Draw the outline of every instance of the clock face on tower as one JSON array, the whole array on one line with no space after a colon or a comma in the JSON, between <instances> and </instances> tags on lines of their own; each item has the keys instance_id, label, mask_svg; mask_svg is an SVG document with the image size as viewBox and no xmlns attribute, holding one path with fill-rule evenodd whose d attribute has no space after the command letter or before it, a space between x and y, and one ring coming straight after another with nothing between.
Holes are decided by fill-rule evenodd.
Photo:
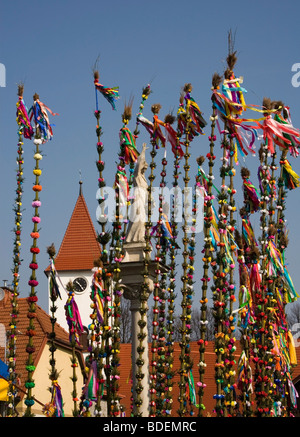
<instances>
[{"instance_id":1,"label":"clock face on tower","mask_svg":"<svg viewBox=\"0 0 300 437\"><path fill-rule=\"evenodd\" d=\"M75 292L80 293L84 292L86 290L87 286L87 280L85 278L81 277L78 277L73 280L73 284Z\"/></svg>"}]
</instances>

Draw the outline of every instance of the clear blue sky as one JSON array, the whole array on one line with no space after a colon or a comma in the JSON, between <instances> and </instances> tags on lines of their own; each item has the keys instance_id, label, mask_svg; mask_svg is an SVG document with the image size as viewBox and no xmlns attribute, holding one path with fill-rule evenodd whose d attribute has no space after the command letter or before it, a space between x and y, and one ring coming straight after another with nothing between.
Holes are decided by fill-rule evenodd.
<instances>
[{"instance_id":1,"label":"clear blue sky","mask_svg":"<svg viewBox=\"0 0 300 437\"><path fill-rule=\"evenodd\" d=\"M16 185L16 173L17 127L15 119L15 106L17 99L17 84L22 80L25 85L24 99L27 106L31 106L33 93L37 92L43 102L60 115L51 120L55 123L53 140L43 147L41 209L41 230L38 280L39 305L45 306L47 291L43 270L48 266L47 246L53 242L58 250L78 195L79 170L82 172L83 190L96 230L101 230L95 221L97 184L95 119L93 115L95 104L92 69L99 55L100 82L107 86L119 86L121 98L114 113L106 101L101 100L103 135L107 165L105 177L108 185L112 184L119 145L118 137L124 102L134 95L133 114L139 107L142 87L151 82L153 92L143 115L151 117L150 107L152 103L162 103L162 114L177 109L179 94L184 83L192 82L194 96L208 121L211 109L210 95L211 77L214 72L223 73L227 51L227 33L230 28L237 32L235 46L239 57L234 73L244 76L244 85L247 91L247 103L261 104L264 95L276 100L282 99L290 107L294 126L300 127L299 89L292 86L292 65L300 61L299 47L300 37L299 17L300 7L296 1L232 1L228 3L217 0L213 2L166 0L143 2L134 0L86 1L58 1L44 2L33 0L27 3L17 0L12 2L2 2L0 24L0 62L6 67L6 87L0 88L0 191L1 213L0 242L0 285L5 278L11 283L14 214L13 209ZM32 222L33 148L32 142L24 141L24 182L22 243L21 296L28 296L28 287ZM290 231L290 243L287 253L289 269L296 286L300 287L298 275L299 217L299 190L289 193L287 218ZM208 137L195 140L192 159L207 152ZM255 170L255 183L257 161L250 157L248 165ZM294 170L300 174L299 160L291 160ZM141 135L139 146L146 136Z\"/></svg>"}]
</instances>

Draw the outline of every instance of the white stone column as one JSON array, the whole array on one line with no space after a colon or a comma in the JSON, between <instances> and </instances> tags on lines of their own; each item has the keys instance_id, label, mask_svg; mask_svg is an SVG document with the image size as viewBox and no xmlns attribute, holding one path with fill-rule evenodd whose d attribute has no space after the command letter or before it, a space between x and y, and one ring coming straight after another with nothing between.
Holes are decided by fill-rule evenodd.
<instances>
[{"instance_id":1,"label":"white stone column","mask_svg":"<svg viewBox=\"0 0 300 437\"><path fill-rule=\"evenodd\" d=\"M136 362L138 357L137 348L139 344L138 334L139 332L139 327L138 323L140 319L140 311L141 301L138 299L132 299L130 309L131 313L132 329L132 370L133 392L133 400L135 400L137 395L136 396L135 388L137 384L136 376L135 376L138 369ZM143 343L144 349L143 357L144 363L141 370L144 375L143 382L143 390L140 395L141 401L142 399L142 404L139 411L143 417L149 417L149 404L150 400L149 395L150 384L149 377L149 367L148 344L148 329L146 325L143 331L146 335ZM136 408L133 401L133 412Z\"/></svg>"}]
</instances>

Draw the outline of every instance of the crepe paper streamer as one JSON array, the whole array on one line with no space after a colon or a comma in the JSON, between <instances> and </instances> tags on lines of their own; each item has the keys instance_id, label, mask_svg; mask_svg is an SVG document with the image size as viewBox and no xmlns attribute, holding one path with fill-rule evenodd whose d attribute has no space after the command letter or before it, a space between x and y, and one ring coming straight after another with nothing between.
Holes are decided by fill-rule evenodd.
<instances>
[{"instance_id":1,"label":"crepe paper streamer","mask_svg":"<svg viewBox=\"0 0 300 437\"><path fill-rule=\"evenodd\" d=\"M194 379L193 375L192 370L189 370L188 375L188 379L189 393L190 401L192 405L196 405L197 404L196 397L196 393L195 388Z\"/></svg>"},{"instance_id":2,"label":"crepe paper streamer","mask_svg":"<svg viewBox=\"0 0 300 437\"><path fill-rule=\"evenodd\" d=\"M125 160L125 164L134 163L137 159L139 155L139 153L136 148L135 139L135 138L131 132L126 126L122 127L119 134L120 139L120 143L121 151L123 148L123 155Z\"/></svg>"},{"instance_id":3,"label":"crepe paper streamer","mask_svg":"<svg viewBox=\"0 0 300 437\"><path fill-rule=\"evenodd\" d=\"M115 183L113 188L118 190L117 191L119 196L119 205L122 206L126 206L128 201L129 191L128 181L125 172L122 172L118 171L116 175L116 178Z\"/></svg>"},{"instance_id":4,"label":"crepe paper streamer","mask_svg":"<svg viewBox=\"0 0 300 437\"><path fill-rule=\"evenodd\" d=\"M102 277L102 269L98 268L100 269L96 269L93 275L91 289L91 298L94 303L96 307L98 321L101 325L102 324L104 320L104 300L103 291L104 285Z\"/></svg>"},{"instance_id":5,"label":"crepe paper streamer","mask_svg":"<svg viewBox=\"0 0 300 437\"><path fill-rule=\"evenodd\" d=\"M53 112L42 102L37 98L34 102L32 106L29 111L30 116L30 120L34 119L36 126L39 127L41 134L43 144L44 143L52 139L53 135L52 126L50 123L49 118L47 111L53 116L60 115Z\"/></svg>"},{"instance_id":6,"label":"crepe paper streamer","mask_svg":"<svg viewBox=\"0 0 300 437\"><path fill-rule=\"evenodd\" d=\"M115 101L120 98L119 97L119 87L115 87L111 88L105 87L101 84L99 82L97 78L95 78L94 83L96 92L97 90L103 95L103 96L111 105L113 110L116 110ZM96 93L96 107L98 111L97 91Z\"/></svg>"},{"instance_id":7,"label":"crepe paper streamer","mask_svg":"<svg viewBox=\"0 0 300 437\"><path fill-rule=\"evenodd\" d=\"M268 147L271 154L275 153L274 143L280 147L284 147L287 148L293 145L291 137L295 138L300 136L300 131L292 126L277 121L270 116L272 115L268 115L263 122L263 124L257 123L258 127L263 130L263 138Z\"/></svg>"},{"instance_id":8,"label":"crepe paper streamer","mask_svg":"<svg viewBox=\"0 0 300 437\"><path fill-rule=\"evenodd\" d=\"M19 126L19 128L26 139L31 139L34 133L28 113L27 109L24 102L23 98L20 96L18 101L16 105L17 107L17 122Z\"/></svg>"},{"instance_id":9,"label":"crepe paper streamer","mask_svg":"<svg viewBox=\"0 0 300 437\"><path fill-rule=\"evenodd\" d=\"M154 115L154 122L152 122L147 119L143 116L139 115L137 119L139 123L143 125L146 129L150 135L153 140L155 140L156 148L157 149L159 149L159 144L161 144L164 148L165 146L166 138L165 138L160 127L161 123L163 124L164 123L159 120L158 120L157 116Z\"/></svg>"},{"instance_id":10,"label":"crepe paper streamer","mask_svg":"<svg viewBox=\"0 0 300 437\"><path fill-rule=\"evenodd\" d=\"M155 235L159 237L160 237L160 243L163 247L165 245L170 248L173 244L173 247L179 248L180 247L176 244L174 240L173 233L170 223L169 223L167 215L161 212L161 216L160 223L152 227L151 233L150 234L151 236Z\"/></svg>"},{"instance_id":11,"label":"crepe paper streamer","mask_svg":"<svg viewBox=\"0 0 300 437\"><path fill-rule=\"evenodd\" d=\"M272 240L270 240L267 245L266 250L266 252L269 258L269 270L271 274L268 276L276 276L279 274L283 274L284 272L284 268L283 264L282 255L280 251L277 248Z\"/></svg>"},{"instance_id":12,"label":"crepe paper streamer","mask_svg":"<svg viewBox=\"0 0 300 437\"><path fill-rule=\"evenodd\" d=\"M274 119L276 122L284 124L289 127L293 128L291 120L290 112L290 108L286 106L283 109L284 114L286 114L286 118L282 117L282 115L278 113L275 114ZM300 144L300 141L293 135L284 134L284 137L291 142L290 143L289 150L292 156L297 157L299 154L298 148ZM283 143L279 138L277 143L279 147L281 146L282 149L286 149L286 147L284 143Z\"/></svg>"},{"instance_id":13,"label":"crepe paper streamer","mask_svg":"<svg viewBox=\"0 0 300 437\"><path fill-rule=\"evenodd\" d=\"M47 417L65 417L64 413L63 404L63 400L61 391L61 387L59 385L57 381L53 381L51 388L51 399L50 403L44 405L43 412Z\"/></svg>"},{"instance_id":14,"label":"crepe paper streamer","mask_svg":"<svg viewBox=\"0 0 300 437\"><path fill-rule=\"evenodd\" d=\"M254 143L259 137L257 130L256 131L257 126L252 126L246 123L256 122L255 120L249 119L243 119L233 118L232 113L228 111L224 102L217 98L221 96L219 93L214 96L216 97L213 101L213 105L217 110L218 115L222 118L226 120L226 126L230 134L235 138L237 146L242 156L247 156L249 150L253 155L256 153L254 147ZM220 134L223 132L218 124ZM228 104L231 102L227 99L226 102Z\"/></svg>"},{"instance_id":15,"label":"crepe paper streamer","mask_svg":"<svg viewBox=\"0 0 300 437\"><path fill-rule=\"evenodd\" d=\"M243 186L245 201L245 207L247 211L247 212L252 213L258 211L260 206L260 202L258 192L256 188L251 181L247 178L243 178Z\"/></svg>"},{"instance_id":16,"label":"crepe paper streamer","mask_svg":"<svg viewBox=\"0 0 300 437\"><path fill-rule=\"evenodd\" d=\"M299 187L300 185L299 179L299 175L294 172L288 160L286 159L282 162L283 168L283 180L284 178L285 187L289 189L290 190L292 190Z\"/></svg>"},{"instance_id":17,"label":"crepe paper streamer","mask_svg":"<svg viewBox=\"0 0 300 437\"><path fill-rule=\"evenodd\" d=\"M75 300L73 293L69 293L69 296L66 303L65 308L66 319L69 327L69 334L70 342L72 341L72 337L74 334L75 340L78 344L80 344L79 339L80 333L81 335L84 331L78 307Z\"/></svg>"},{"instance_id":18,"label":"crepe paper streamer","mask_svg":"<svg viewBox=\"0 0 300 437\"><path fill-rule=\"evenodd\" d=\"M97 364L96 360L93 359L89 369L88 377L84 387L83 390L83 395L86 399L95 401L97 398L98 389L99 385L99 381L97 375Z\"/></svg>"},{"instance_id":19,"label":"crepe paper streamer","mask_svg":"<svg viewBox=\"0 0 300 437\"><path fill-rule=\"evenodd\" d=\"M166 141L170 143L171 145L172 151L175 157L178 154L180 160L184 155L184 153L181 147L182 143L177 141L177 133L172 126L168 123L164 123Z\"/></svg>"},{"instance_id":20,"label":"crepe paper streamer","mask_svg":"<svg viewBox=\"0 0 300 437\"><path fill-rule=\"evenodd\" d=\"M248 359L244 350L243 350L239 358L238 365L238 374L237 378L238 388L242 391L244 392L245 388L244 387L244 381L246 380L250 382L247 385L246 392L249 393L253 393L252 378L252 370Z\"/></svg>"}]
</instances>

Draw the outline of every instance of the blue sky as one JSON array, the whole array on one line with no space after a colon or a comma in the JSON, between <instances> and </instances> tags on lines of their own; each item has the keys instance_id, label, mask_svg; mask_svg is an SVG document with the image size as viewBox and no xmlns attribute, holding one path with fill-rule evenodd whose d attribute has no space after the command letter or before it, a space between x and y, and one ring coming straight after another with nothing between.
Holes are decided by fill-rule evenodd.
<instances>
[{"instance_id":1,"label":"blue sky","mask_svg":"<svg viewBox=\"0 0 300 437\"><path fill-rule=\"evenodd\" d=\"M43 146L41 209L41 230L39 264L39 304L44 308L47 300L46 280L43 271L48 265L47 246L53 242L58 250L78 195L79 170L83 180L83 192L96 228L100 230L96 222L96 193L97 187L95 119L93 115L95 104L92 69L99 56L100 82L107 86L119 86L121 99L117 102L117 111L112 111L108 103L101 99L103 137L107 166L105 174L107 185L112 184L119 145L118 137L124 103L134 96L133 114L138 110L142 87L151 82L152 93L143 114L151 119L150 104L161 103L163 116L171 110L176 111L181 88L187 81L193 84L193 95L208 121L211 111L210 90L212 73L224 71L227 52L227 34L230 28L236 32L235 48L239 58L234 72L244 77L244 85L247 90L246 102L260 105L264 96L283 101L290 106L294 127L300 127L299 89L292 86L292 65L300 61L299 47L300 33L299 23L300 5L293 1L232 1L228 3L217 0L213 2L154 0L150 2L113 0L109 1L58 1L44 2L33 0L27 3L17 0L13 2L2 2L0 25L0 61L6 68L6 87L0 88L0 191L1 213L0 242L0 285L5 278L11 283L14 214L13 210L16 182L17 127L15 117L18 82L25 84L24 99L27 106L31 107L33 94L37 92L43 102L60 115L50 120L55 124L53 140ZM33 148L33 142L24 141L24 182L22 243L21 296L28 296L28 287L32 222ZM299 288L297 248L299 244L298 222L299 208L299 190L289 193L286 216L290 233L290 243L287 253L289 269L295 284ZM201 154L207 154L209 127L205 136L196 140L192 147L192 161ZM255 173L258 161L250 157L246 163ZM294 170L300 174L299 160L291 160ZM147 138L141 129L140 144ZM129 127L134 129L134 120Z\"/></svg>"}]
</instances>

